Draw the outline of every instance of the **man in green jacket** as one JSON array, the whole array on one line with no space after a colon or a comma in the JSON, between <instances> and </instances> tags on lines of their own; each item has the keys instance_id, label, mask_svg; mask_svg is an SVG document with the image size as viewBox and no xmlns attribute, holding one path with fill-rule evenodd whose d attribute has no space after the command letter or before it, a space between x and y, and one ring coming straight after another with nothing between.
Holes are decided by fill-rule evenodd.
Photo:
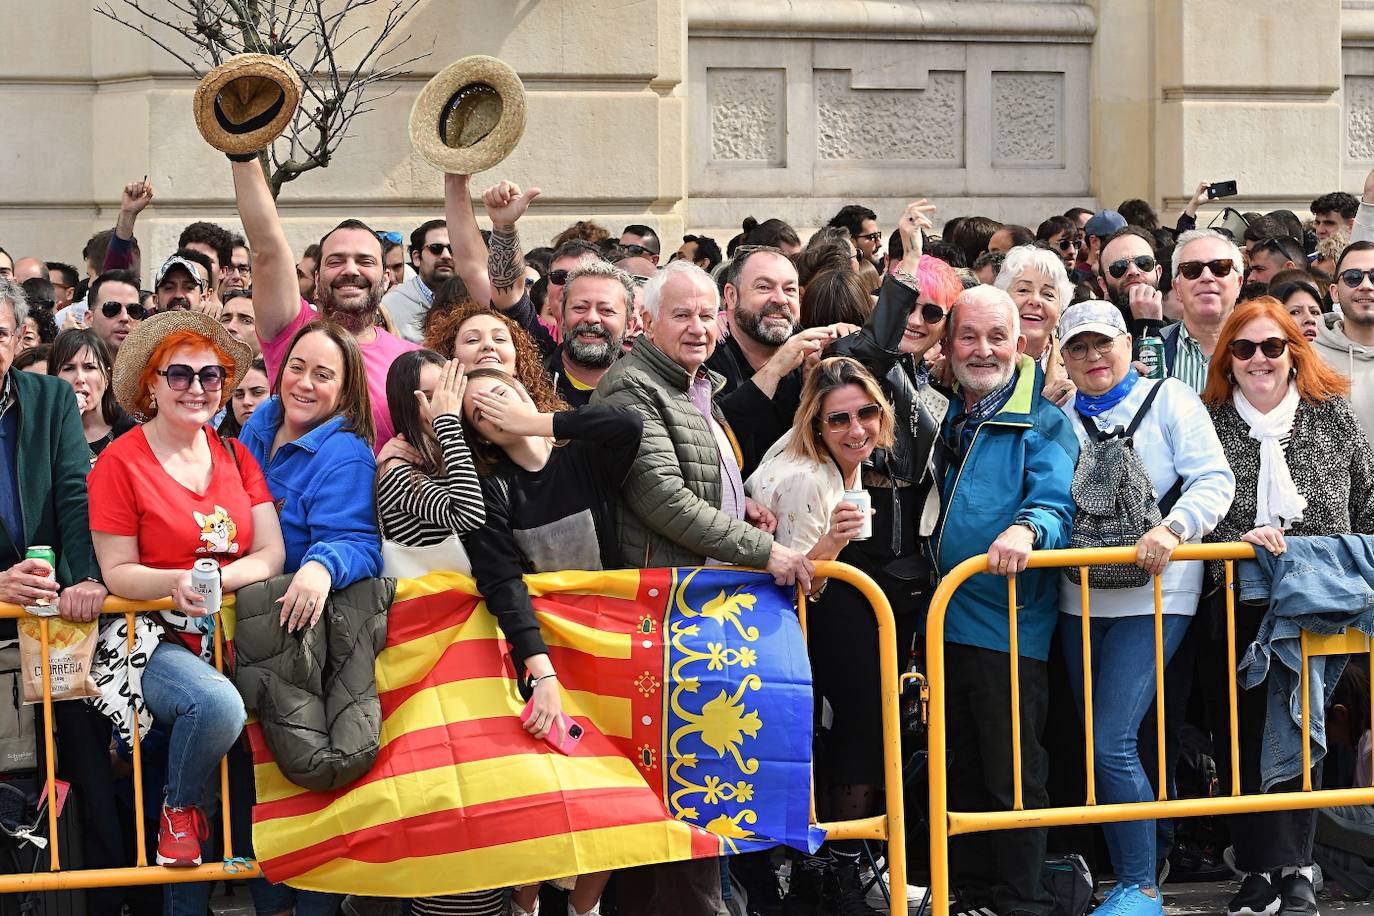
<instances>
[{"instance_id":1,"label":"man in green jacket","mask_svg":"<svg viewBox=\"0 0 1374 916\"><path fill-rule=\"evenodd\" d=\"M701 564L711 561L767 569L781 585L801 584L808 592L813 565L805 556L776 542L771 534L777 519L744 495L737 445L713 397L725 380L703 366L717 346L719 294L709 275L693 264L679 260L658 273L644 288L646 329L629 354L610 368L598 385L591 402L635 409L645 420L640 449L625 484L617 510L622 549L628 566L642 568ZM714 916L720 905L721 879L718 859L697 859L629 869L617 873L617 902L621 916L648 916L669 912L683 916Z\"/></svg>"}]
</instances>

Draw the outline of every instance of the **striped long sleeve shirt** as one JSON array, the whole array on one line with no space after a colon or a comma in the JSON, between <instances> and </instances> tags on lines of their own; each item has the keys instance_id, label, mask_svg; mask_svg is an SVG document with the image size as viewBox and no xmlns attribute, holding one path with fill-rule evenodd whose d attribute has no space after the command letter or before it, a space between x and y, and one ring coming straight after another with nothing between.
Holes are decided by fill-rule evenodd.
<instances>
[{"instance_id":1,"label":"striped long sleeve shirt","mask_svg":"<svg viewBox=\"0 0 1374 916\"><path fill-rule=\"evenodd\" d=\"M442 476L430 477L414 465L398 464L389 469L378 482L376 495L378 522L382 537L410 547L432 546L456 533L461 534L481 527L486 518L482 492L459 419L453 415L442 414L434 418L433 425L443 456L445 471Z\"/></svg>"}]
</instances>

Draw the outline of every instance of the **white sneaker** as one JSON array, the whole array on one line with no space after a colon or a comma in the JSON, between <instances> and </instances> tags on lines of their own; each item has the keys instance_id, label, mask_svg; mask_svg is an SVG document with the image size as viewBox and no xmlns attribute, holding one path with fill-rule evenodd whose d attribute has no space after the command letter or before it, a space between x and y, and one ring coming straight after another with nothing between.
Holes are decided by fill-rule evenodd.
<instances>
[{"instance_id":1,"label":"white sneaker","mask_svg":"<svg viewBox=\"0 0 1374 916\"><path fill-rule=\"evenodd\" d=\"M882 875L882 884L874 883L869 889L866 895L866 901L868 905L876 909L886 908L889 896L884 893L885 888L890 893L890 882L889 875L885 870ZM924 887L907 884L907 908L909 913L915 913L921 906L926 897L927 889ZM872 870L865 869L860 875L861 883L866 884L872 880ZM878 861L880 866L884 863L881 857Z\"/></svg>"}]
</instances>

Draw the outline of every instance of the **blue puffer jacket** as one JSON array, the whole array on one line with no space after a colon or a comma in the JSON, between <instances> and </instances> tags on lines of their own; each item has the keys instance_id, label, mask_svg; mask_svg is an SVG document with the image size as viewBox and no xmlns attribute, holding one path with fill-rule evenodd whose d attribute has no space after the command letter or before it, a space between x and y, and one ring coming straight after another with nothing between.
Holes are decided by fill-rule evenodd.
<instances>
[{"instance_id":1,"label":"blue puffer jacket","mask_svg":"<svg viewBox=\"0 0 1374 916\"><path fill-rule=\"evenodd\" d=\"M275 396L256 408L239 437L260 465L277 506L286 549L285 573L293 573L307 561L318 561L330 572L332 589L342 589L363 578L380 576L382 565L373 494L376 466L372 450L360 436L343 428L344 416L334 416L294 442L283 444L269 462L271 446L283 417L280 396Z\"/></svg>"},{"instance_id":2,"label":"blue puffer jacket","mask_svg":"<svg viewBox=\"0 0 1374 916\"><path fill-rule=\"evenodd\" d=\"M979 426L962 461L958 459L953 420L964 410L962 399L951 402L941 430L945 458L940 522L929 543L936 575L944 575L962 561L985 552L1000 533L1015 522L1028 522L1036 531L1035 549L1059 549L1067 545L1076 507L1069 491L1080 447L1065 413L1041 395L1042 382L1035 360L1022 355L1013 392L1001 410ZM1006 652L1010 650L1006 578L983 574L973 577L953 594L946 614L945 641ZM1024 656L1046 661L1058 613L1058 569L1027 570L1017 580L1019 653Z\"/></svg>"}]
</instances>

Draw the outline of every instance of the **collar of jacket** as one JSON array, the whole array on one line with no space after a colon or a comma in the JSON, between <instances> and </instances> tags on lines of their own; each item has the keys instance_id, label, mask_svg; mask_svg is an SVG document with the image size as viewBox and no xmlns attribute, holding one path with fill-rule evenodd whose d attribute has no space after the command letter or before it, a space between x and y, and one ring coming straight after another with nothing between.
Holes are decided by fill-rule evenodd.
<instances>
[{"instance_id":1,"label":"collar of jacket","mask_svg":"<svg viewBox=\"0 0 1374 916\"><path fill-rule=\"evenodd\" d=\"M340 414L327 420L294 441L283 444L283 448L290 446L315 454L331 436L340 430L346 421L346 417ZM281 404L280 395L274 397L256 409L268 411L264 426L260 428L267 434L266 451L270 451L271 441L284 419L284 413Z\"/></svg>"},{"instance_id":2,"label":"collar of jacket","mask_svg":"<svg viewBox=\"0 0 1374 916\"><path fill-rule=\"evenodd\" d=\"M1017 379L1010 397L997 413L985 420L983 424L1028 426L1033 425L1034 419L1032 414L1037 385L1038 365L1035 359L1023 353L1019 358L1017 370ZM950 411L963 412L961 401L951 401Z\"/></svg>"},{"instance_id":3,"label":"collar of jacket","mask_svg":"<svg viewBox=\"0 0 1374 916\"><path fill-rule=\"evenodd\" d=\"M647 369L670 385L685 392L689 389L694 377L687 369L674 361L653 344L645 334L636 339L630 355ZM705 368L704 363L703 368L711 382L712 395L718 394L727 381L721 374Z\"/></svg>"}]
</instances>

